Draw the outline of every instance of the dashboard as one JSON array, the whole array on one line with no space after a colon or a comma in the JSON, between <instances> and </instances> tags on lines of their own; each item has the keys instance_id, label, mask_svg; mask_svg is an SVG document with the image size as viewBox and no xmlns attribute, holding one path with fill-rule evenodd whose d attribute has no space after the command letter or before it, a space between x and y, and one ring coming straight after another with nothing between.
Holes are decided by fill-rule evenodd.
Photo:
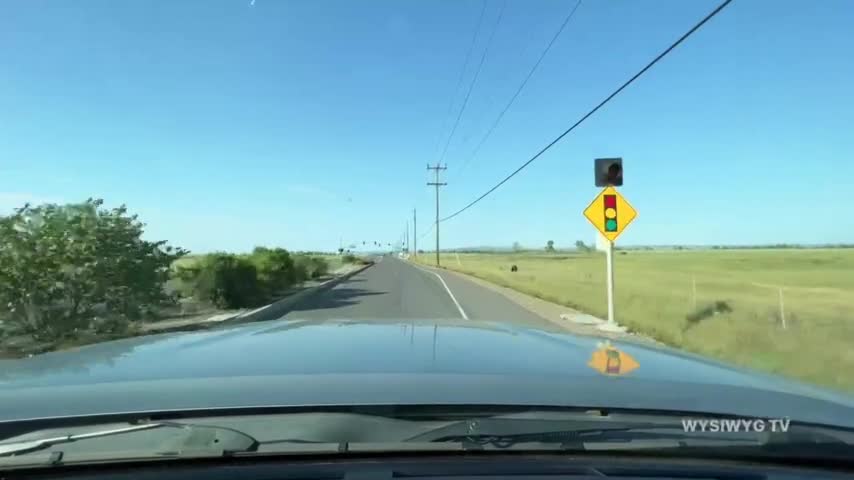
<instances>
[{"instance_id":1,"label":"dashboard","mask_svg":"<svg viewBox=\"0 0 854 480\"><path fill-rule=\"evenodd\" d=\"M571 480L611 478L618 479L719 479L738 480L853 479L854 473L850 464L844 468L837 465L787 465L713 460L636 457L629 455L523 454L485 454L467 453L443 455L434 454L401 456L398 452L395 456L377 455L348 455L244 457L200 459L58 467L0 472L1 479L24 478L28 479L57 478L81 480L111 479L166 480L230 479L253 480L281 479L296 480L379 480L405 479L416 480Z\"/></svg>"}]
</instances>

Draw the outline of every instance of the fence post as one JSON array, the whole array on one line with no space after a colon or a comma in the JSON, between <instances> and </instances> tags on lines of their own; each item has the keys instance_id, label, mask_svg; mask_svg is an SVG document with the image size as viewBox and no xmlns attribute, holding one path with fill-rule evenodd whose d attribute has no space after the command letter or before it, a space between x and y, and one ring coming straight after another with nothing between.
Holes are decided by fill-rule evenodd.
<instances>
[{"instance_id":1,"label":"fence post","mask_svg":"<svg viewBox=\"0 0 854 480\"><path fill-rule=\"evenodd\" d=\"M697 307L697 299L696 280L696 276L692 274L692 307L695 311Z\"/></svg>"},{"instance_id":2,"label":"fence post","mask_svg":"<svg viewBox=\"0 0 854 480\"><path fill-rule=\"evenodd\" d=\"M783 330L787 329L784 306L783 287L778 287L779 299L780 316L781 320Z\"/></svg>"}]
</instances>

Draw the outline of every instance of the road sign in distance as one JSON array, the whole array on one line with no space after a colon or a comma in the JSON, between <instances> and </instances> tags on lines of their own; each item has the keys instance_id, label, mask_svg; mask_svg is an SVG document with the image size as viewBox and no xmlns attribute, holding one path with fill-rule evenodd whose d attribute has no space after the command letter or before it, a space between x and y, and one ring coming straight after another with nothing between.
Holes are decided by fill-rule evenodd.
<instances>
[{"instance_id":1,"label":"road sign in distance","mask_svg":"<svg viewBox=\"0 0 854 480\"><path fill-rule=\"evenodd\" d=\"M594 162L595 185L600 187L611 186L619 186L623 185L623 179L622 158L597 158Z\"/></svg>"}]
</instances>

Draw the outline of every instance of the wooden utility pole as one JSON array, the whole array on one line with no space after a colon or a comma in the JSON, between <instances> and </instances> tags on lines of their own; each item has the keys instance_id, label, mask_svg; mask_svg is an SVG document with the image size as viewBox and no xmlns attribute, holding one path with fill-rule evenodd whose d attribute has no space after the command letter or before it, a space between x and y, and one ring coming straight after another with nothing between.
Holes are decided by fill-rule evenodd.
<instances>
[{"instance_id":1,"label":"wooden utility pole","mask_svg":"<svg viewBox=\"0 0 854 480\"><path fill-rule=\"evenodd\" d=\"M435 186L436 198L435 226L436 234L435 232L436 248L436 266L440 266L440 259L439 255L440 249L439 215L439 187L447 185L445 182L440 182L440 171L447 169L447 165L443 166L437 163L433 168L428 163L427 170L433 170L435 173L435 182L428 182L427 185Z\"/></svg>"},{"instance_id":2,"label":"wooden utility pole","mask_svg":"<svg viewBox=\"0 0 854 480\"><path fill-rule=\"evenodd\" d=\"M413 256L417 256L417 218L416 209L413 209L413 250L412 254Z\"/></svg>"}]
</instances>

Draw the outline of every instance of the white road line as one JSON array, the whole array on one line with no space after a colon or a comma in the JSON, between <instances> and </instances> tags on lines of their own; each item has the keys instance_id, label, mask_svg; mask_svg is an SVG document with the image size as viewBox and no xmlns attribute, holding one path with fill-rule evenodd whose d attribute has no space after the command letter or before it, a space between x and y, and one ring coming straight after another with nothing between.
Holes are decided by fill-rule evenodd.
<instances>
[{"instance_id":1,"label":"white road line","mask_svg":"<svg viewBox=\"0 0 854 480\"><path fill-rule=\"evenodd\" d=\"M442 277L437 273L426 269L411 263L409 264L427 273L435 275L439 280L454 303L463 319L470 320L462 307Z\"/></svg>"}]
</instances>

